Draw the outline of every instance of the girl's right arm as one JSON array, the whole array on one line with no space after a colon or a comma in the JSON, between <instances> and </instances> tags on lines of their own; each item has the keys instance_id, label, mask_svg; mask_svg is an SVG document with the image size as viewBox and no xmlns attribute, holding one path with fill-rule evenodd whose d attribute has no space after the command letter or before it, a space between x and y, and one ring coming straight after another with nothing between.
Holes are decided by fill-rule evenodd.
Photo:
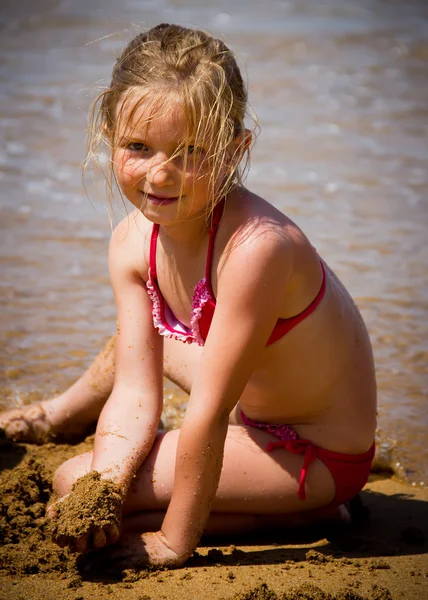
<instances>
[{"instance_id":1,"label":"girl's right arm","mask_svg":"<svg viewBox=\"0 0 428 600\"><path fill-rule=\"evenodd\" d=\"M116 366L115 381L112 393L101 413L97 427L93 454L92 469L119 485L124 497L136 472L152 448L162 410L163 390L163 341L154 328L152 318L152 303L147 293L141 267L144 241L140 228L133 218L129 217L120 223L113 233L109 250L109 269L117 307L118 331L116 347Z\"/></svg>"},{"instance_id":2,"label":"girl's right arm","mask_svg":"<svg viewBox=\"0 0 428 600\"><path fill-rule=\"evenodd\" d=\"M163 341L153 326L151 301L147 294L143 275L145 271L142 257L144 245L144 237L134 218L130 217L122 221L113 233L109 250L109 269L117 306L118 330L116 346L116 370L113 390L100 415L96 432L91 470L99 472L102 478L111 480L118 485L123 500L138 469L149 453L154 442L162 409L163 391ZM111 519L111 523L91 532L91 523L84 523L79 538L55 539L61 545L68 545L82 553L91 547L101 547L115 542L119 535L120 512ZM58 512L54 504L49 511L52 518L58 518ZM73 501L72 491L68 500Z\"/></svg>"}]
</instances>

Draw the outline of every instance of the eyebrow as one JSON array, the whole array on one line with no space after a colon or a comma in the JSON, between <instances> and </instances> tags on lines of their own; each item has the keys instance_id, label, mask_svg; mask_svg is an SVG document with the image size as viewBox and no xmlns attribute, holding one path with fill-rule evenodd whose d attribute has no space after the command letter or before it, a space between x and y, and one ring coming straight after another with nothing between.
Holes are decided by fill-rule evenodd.
<instances>
[{"instance_id":1,"label":"eyebrow","mask_svg":"<svg viewBox=\"0 0 428 600\"><path fill-rule=\"evenodd\" d=\"M144 139L140 136L135 136L123 134L119 139L120 144L121 143L128 142L135 142L137 141L141 143L146 143L142 140Z\"/></svg>"}]
</instances>

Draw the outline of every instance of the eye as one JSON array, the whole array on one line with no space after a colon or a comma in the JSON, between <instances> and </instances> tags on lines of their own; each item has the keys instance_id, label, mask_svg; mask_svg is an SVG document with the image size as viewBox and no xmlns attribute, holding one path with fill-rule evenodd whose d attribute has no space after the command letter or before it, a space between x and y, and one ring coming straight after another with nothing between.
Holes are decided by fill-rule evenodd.
<instances>
[{"instance_id":1,"label":"eye","mask_svg":"<svg viewBox=\"0 0 428 600\"><path fill-rule=\"evenodd\" d=\"M127 149L128 149L135 152L141 152L146 151L149 149L148 148L145 144L137 142L133 142L128 144L127 145Z\"/></svg>"},{"instance_id":2,"label":"eye","mask_svg":"<svg viewBox=\"0 0 428 600\"><path fill-rule=\"evenodd\" d=\"M188 146L187 147L187 153L193 155L201 155L205 153L205 151L203 148L191 145L190 145Z\"/></svg>"}]
</instances>

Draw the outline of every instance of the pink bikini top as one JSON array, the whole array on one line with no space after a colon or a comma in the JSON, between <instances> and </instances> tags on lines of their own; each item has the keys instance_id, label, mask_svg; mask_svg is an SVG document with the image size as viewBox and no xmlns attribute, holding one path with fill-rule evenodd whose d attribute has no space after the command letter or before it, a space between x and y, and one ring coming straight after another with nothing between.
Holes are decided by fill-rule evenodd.
<instances>
[{"instance_id":1,"label":"pink bikini top","mask_svg":"<svg viewBox=\"0 0 428 600\"><path fill-rule=\"evenodd\" d=\"M163 297L159 287L156 268L156 250L159 231L159 224L153 224L150 247L150 266L146 287L153 304L153 322L160 335L177 339L186 343L196 342L199 346L203 346L208 334L215 310L216 303L211 284L211 271L215 238L223 212L224 201L217 205L214 211L210 230L205 275L196 285L193 293L190 328L178 321ZM299 314L290 318L278 320L271 335L267 341L268 346L281 338L314 311L324 296L326 284L326 276L324 266L320 259L323 277L321 288L316 297L306 309Z\"/></svg>"}]
</instances>

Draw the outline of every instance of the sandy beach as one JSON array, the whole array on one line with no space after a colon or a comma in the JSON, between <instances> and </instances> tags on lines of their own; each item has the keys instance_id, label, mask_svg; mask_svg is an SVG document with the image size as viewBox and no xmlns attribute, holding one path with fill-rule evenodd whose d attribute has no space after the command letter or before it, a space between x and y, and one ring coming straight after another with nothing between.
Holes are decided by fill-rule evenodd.
<instances>
[{"instance_id":1,"label":"sandy beach","mask_svg":"<svg viewBox=\"0 0 428 600\"><path fill-rule=\"evenodd\" d=\"M67 458L90 448L92 440L88 439L77 445L44 445L6 444L1 447L0 502L0 600L96 600L100 599L149 600L284 600L305 599L328 600L427 600L428 593L428 490L374 474L361 495L362 506L355 511L353 524L348 526L314 526L275 536L221 540L208 540L200 546L184 568L175 571L113 570L105 565L100 569L89 569L84 559L59 548L49 541L44 515L51 492L50 482L54 469Z\"/></svg>"}]
</instances>

